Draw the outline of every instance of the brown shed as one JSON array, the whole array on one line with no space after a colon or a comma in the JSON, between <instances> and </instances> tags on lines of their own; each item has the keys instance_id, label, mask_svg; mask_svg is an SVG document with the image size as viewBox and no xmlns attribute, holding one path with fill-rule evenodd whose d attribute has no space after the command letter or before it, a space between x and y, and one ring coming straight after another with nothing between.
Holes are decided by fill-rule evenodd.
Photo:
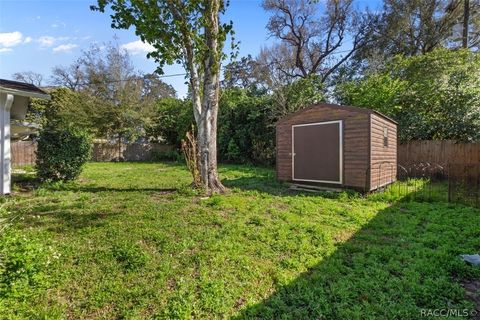
<instances>
[{"instance_id":1,"label":"brown shed","mask_svg":"<svg viewBox=\"0 0 480 320\"><path fill-rule=\"evenodd\" d=\"M284 181L288 181L300 184L321 185L350 188L365 191L371 191L395 181L397 165L397 126L395 121L380 113L369 109L331 104L318 104L298 111L279 121L276 126L276 163L277 179Z\"/></svg>"}]
</instances>

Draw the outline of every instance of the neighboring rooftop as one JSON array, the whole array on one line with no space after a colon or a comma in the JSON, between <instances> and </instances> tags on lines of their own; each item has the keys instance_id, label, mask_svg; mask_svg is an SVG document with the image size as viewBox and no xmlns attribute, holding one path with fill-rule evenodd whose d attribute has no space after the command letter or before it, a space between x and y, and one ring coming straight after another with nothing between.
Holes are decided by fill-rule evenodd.
<instances>
[{"instance_id":1,"label":"neighboring rooftop","mask_svg":"<svg viewBox=\"0 0 480 320\"><path fill-rule=\"evenodd\" d=\"M43 98L47 98L48 94L44 91L34 85L22 82L15 81L3 79L0 79L0 91L27 96Z\"/></svg>"}]
</instances>

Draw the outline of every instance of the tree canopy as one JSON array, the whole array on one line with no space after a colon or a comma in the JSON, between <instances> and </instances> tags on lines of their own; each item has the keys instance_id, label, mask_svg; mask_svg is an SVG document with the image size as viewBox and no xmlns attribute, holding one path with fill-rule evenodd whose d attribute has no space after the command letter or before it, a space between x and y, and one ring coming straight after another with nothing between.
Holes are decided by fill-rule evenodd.
<instances>
[{"instance_id":1,"label":"tree canopy","mask_svg":"<svg viewBox=\"0 0 480 320\"><path fill-rule=\"evenodd\" d=\"M399 122L399 136L401 140L420 139L426 140L433 139L452 139L462 141L478 141L480 137L480 55L466 50L453 51L442 49L423 55L408 57L398 56L379 71L371 73L360 79L344 83L337 88L337 97L342 103L372 108L392 117Z\"/></svg>"}]
</instances>

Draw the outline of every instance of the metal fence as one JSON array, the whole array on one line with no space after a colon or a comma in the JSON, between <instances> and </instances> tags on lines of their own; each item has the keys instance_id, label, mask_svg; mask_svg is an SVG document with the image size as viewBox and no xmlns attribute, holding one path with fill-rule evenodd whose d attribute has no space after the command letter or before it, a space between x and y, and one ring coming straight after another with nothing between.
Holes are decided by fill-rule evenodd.
<instances>
[{"instance_id":1,"label":"metal fence","mask_svg":"<svg viewBox=\"0 0 480 320\"><path fill-rule=\"evenodd\" d=\"M414 199L420 201L444 201L460 203L472 206L480 207L480 164L463 164L451 163L446 165L442 165L434 163L421 162L404 165L396 165L396 179L390 179L387 184L378 189L378 192L385 193L394 198L399 199L403 198L408 199ZM371 167L367 172L375 172L380 177L391 177L393 167L382 164Z\"/></svg>"}]
</instances>

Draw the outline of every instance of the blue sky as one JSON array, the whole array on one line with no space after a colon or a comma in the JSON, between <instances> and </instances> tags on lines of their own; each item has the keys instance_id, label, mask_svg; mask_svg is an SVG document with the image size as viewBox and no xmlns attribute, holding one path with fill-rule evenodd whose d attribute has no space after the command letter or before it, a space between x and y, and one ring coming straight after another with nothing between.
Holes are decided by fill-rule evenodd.
<instances>
[{"instance_id":1,"label":"blue sky","mask_svg":"<svg viewBox=\"0 0 480 320\"><path fill-rule=\"evenodd\" d=\"M140 43L133 30L121 30L111 29L109 15L90 11L89 6L95 4L95 0L60 0L54 1L32 0L0 0L0 78L11 79L13 72L32 71L42 74L48 82L51 70L55 65L70 65L80 54L82 49L87 49L92 42L107 42L113 40L114 36L118 37L119 44L128 48L133 62L137 70L147 73L155 70L156 66L154 62L146 58L145 46ZM226 15L223 19L233 21L236 34L236 39L240 41L240 48L239 57L249 54L256 55L262 47L273 42L268 37L265 27L268 21L268 16L260 6L261 0L232 0ZM172 84L177 91L179 96L184 96L187 90L184 77L178 77L164 78L165 82ZM179 66L170 66L165 68L165 74L183 73L183 69ZM368 0L362 0L360 4L368 3Z\"/></svg>"}]
</instances>

